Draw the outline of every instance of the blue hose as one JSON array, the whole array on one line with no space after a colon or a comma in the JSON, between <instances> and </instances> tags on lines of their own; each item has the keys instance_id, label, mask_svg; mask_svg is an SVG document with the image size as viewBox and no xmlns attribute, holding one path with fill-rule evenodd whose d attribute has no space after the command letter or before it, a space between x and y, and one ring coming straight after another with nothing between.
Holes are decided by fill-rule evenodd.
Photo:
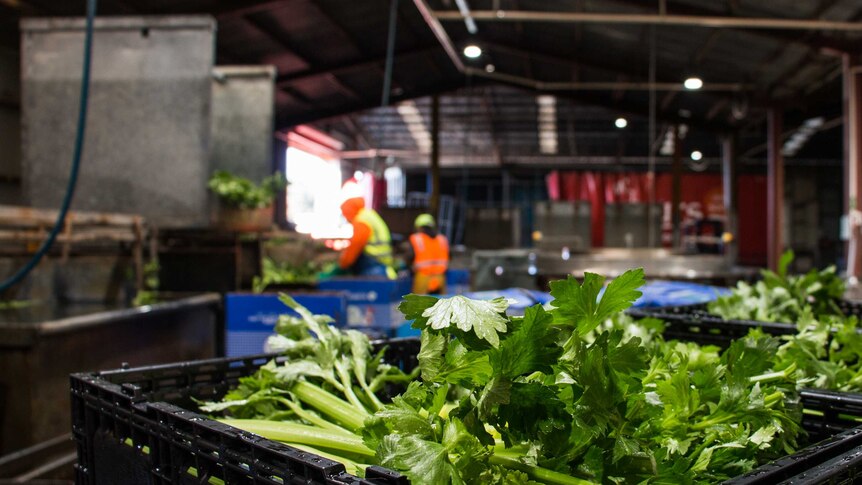
<instances>
[{"instance_id":1,"label":"blue hose","mask_svg":"<svg viewBox=\"0 0 862 485\"><path fill-rule=\"evenodd\" d=\"M84 143L89 93L93 30L93 24L96 13L97 0L87 0L86 28L81 89L79 111L72 164L65 194L55 223L48 236L29 261L12 276L0 284L0 293L18 283L32 271L54 244L57 236L62 229L74 195Z\"/></svg>"}]
</instances>

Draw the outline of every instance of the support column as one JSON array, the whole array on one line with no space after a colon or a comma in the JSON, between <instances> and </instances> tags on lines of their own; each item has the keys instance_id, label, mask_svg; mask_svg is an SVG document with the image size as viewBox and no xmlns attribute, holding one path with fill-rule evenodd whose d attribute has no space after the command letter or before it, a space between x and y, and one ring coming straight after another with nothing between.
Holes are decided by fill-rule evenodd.
<instances>
[{"instance_id":1,"label":"support column","mask_svg":"<svg viewBox=\"0 0 862 485\"><path fill-rule=\"evenodd\" d=\"M848 232L847 261L847 278L859 278L862 273L862 233L860 215L860 190L862 190L862 66L858 60L845 55L844 62L844 76L845 158L845 204Z\"/></svg>"},{"instance_id":2,"label":"support column","mask_svg":"<svg viewBox=\"0 0 862 485\"><path fill-rule=\"evenodd\" d=\"M682 150L679 125L672 127L674 144L673 149L671 173L672 179L672 194L671 199L673 238L672 248L679 248L681 244L681 215L680 211L681 199L682 154Z\"/></svg>"},{"instance_id":3,"label":"support column","mask_svg":"<svg viewBox=\"0 0 862 485\"><path fill-rule=\"evenodd\" d=\"M780 257L783 250L783 211L784 189L784 163L782 151L783 110L774 107L769 109L767 119L767 148L768 152L767 169L767 251L768 267L773 271L777 270Z\"/></svg>"},{"instance_id":4,"label":"support column","mask_svg":"<svg viewBox=\"0 0 862 485\"><path fill-rule=\"evenodd\" d=\"M285 137L279 136L274 136L272 147L272 158L271 167L272 173L277 171L286 177L286 162L288 145ZM285 188L278 196L274 205L275 209L275 221L278 226L284 229L288 227L287 216L287 188Z\"/></svg>"},{"instance_id":5,"label":"support column","mask_svg":"<svg viewBox=\"0 0 862 485\"><path fill-rule=\"evenodd\" d=\"M735 135L730 134L723 136L721 141L722 151L722 165L723 199L726 218L723 238L725 246L725 255L730 264L736 264L738 253L738 220L737 216L738 212L737 177L736 142Z\"/></svg>"},{"instance_id":6,"label":"support column","mask_svg":"<svg viewBox=\"0 0 862 485\"><path fill-rule=\"evenodd\" d=\"M505 210L511 207L511 178L509 170L503 167L501 175L501 181L502 191L501 198L502 206Z\"/></svg>"},{"instance_id":7,"label":"support column","mask_svg":"<svg viewBox=\"0 0 862 485\"><path fill-rule=\"evenodd\" d=\"M430 164L431 182L429 206L430 213L436 218L439 214L440 198L440 143L439 139L440 125L440 111L439 96L432 96L431 113L431 157Z\"/></svg>"}]
</instances>

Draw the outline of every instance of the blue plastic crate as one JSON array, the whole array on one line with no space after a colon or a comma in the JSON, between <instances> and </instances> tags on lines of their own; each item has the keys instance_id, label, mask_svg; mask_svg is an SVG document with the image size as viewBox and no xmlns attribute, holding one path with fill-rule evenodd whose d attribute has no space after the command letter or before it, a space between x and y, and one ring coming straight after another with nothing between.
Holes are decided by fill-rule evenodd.
<instances>
[{"instance_id":1,"label":"blue plastic crate","mask_svg":"<svg viewBox=\"0 0 862 485\"><path fill-rule=\"evenodd\" d=\"M633 308L640 308L674 306L708 303L714 300L719 296L731 293L727 288L692 283L673 281L650 281L639 290L644 294L634 303Z\"/></svg>"},{"instance_id":2,"label":"blue plastic crate","mask_svg":"<svg viewBox=\"0 0 862 485\"><path fill-rule=\"evenodd\" d=\"M296 314L278 299L278 295L274 293L255 294L239 293L229 293L225 295L226 346L226 356L232 357L264 353L264 345L268 337L273 334L274 327L280 314ZM334 292L324 293L306 293L290 294L294 299L314 314L330 315L340 327L346 324L347 299L345 294Z\"/></svg>"},{"instance_id":3,"label":"blue plastic crate","mask_svg":"<svg viewBox=\"0 0 862 485\"><path fill-rule=\"evenodd\" d=\"M467 269L448 269L446 273L446 290L448 294L457 295L463 294L470 291L470 271Z\"/></svg>"},{"instance_id":4,"label":"blue plastic crate","mask_svg":"<svg viewBox=\"0 0 862 485\"><path fill-rule=\"evenodd\" d=\"M318 286L319 290L341 292L346 296L347 302L345 325L354 328L363 328L374 329L386 332L392 331L404 322L403 317L397 308L403 297L411 292L412 280L408 277L391 280L384 278L366 278L353 277L349 278L337 278L321 281Z\"/></svg>"}]
</instances>

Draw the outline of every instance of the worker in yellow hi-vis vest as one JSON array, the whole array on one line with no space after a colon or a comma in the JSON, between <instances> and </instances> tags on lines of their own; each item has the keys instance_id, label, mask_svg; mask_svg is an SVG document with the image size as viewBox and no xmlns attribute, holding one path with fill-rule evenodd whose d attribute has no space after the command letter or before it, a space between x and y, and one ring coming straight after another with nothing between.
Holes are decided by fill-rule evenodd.
<instances>
[{"instance_id":1,"label":"worker in yellow hi-vis vest","mask_svg":"<svg viewBox=\"0 0 862 485\"><path fill-rule=\"evenodd\" d=\"M360 197L349 197L341 205L341 211L353 228L353 235L349 242L349 246L342 251L339 261L339 268L353 274L364 276L385 276L391 279L395 279L397 274L394 268L393 253L389 228L377 212L370 208L365 207L364 199Z\"/></svg>"},{"instance_id":2,"label":"worker in yellow hi-vis vest","mask_svg":"<svg viewBox=\"0 0 862 485\"><path fill-rule=\"evenodd\" d=\"M412 255L408 254L407 258L412 267L414 275L413 293L420 294L443 294L446 290L446 273L449 262L449 243L445 236L437 232L435 221L431 214L421 214L415 220L414 224L416 231L410 237L410 248Z\"/></svg>"}]
</instances>

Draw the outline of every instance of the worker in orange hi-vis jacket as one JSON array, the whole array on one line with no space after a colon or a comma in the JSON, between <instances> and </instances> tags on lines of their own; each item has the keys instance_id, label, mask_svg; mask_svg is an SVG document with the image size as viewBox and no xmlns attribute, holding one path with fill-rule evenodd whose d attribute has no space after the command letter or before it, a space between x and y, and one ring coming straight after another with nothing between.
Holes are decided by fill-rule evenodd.
<instances>
[{"instance_id":1,"label":"worker in orange hi-vis jacket","mask_svg":"<svg viewBox=\"0 0 862 485\"><path fill-rule=\"evenodd\" d=\"M434 218L429 214L421 214L415 220L414 225L417 231L410 236L410 248L412 255L408 254L407 261L411 264L414 275L413 288L413 293L420 294L441 294L446 292L446 273L449 261L449 243L445 236L437 232Z\"/></svg>"},{"instance_id":2,"label":"worker in orange hi-vis jacket","mask_svg":"<svg viewBox=\"0 0 862 485\"><path fill-rule=\"evenodd\" d=\"M370 208L365 207L365 203L363 198L350 193L350 187L345 187L345 199L341 206L342 215L352 224L353 234L349 241L349 246L342 251L339 260L339 267L347 272L362 276L385 276L391 279L395 279L397 274L394 268L393 253L389 228L377 212Z\"/></svg>"}]
</instances>

